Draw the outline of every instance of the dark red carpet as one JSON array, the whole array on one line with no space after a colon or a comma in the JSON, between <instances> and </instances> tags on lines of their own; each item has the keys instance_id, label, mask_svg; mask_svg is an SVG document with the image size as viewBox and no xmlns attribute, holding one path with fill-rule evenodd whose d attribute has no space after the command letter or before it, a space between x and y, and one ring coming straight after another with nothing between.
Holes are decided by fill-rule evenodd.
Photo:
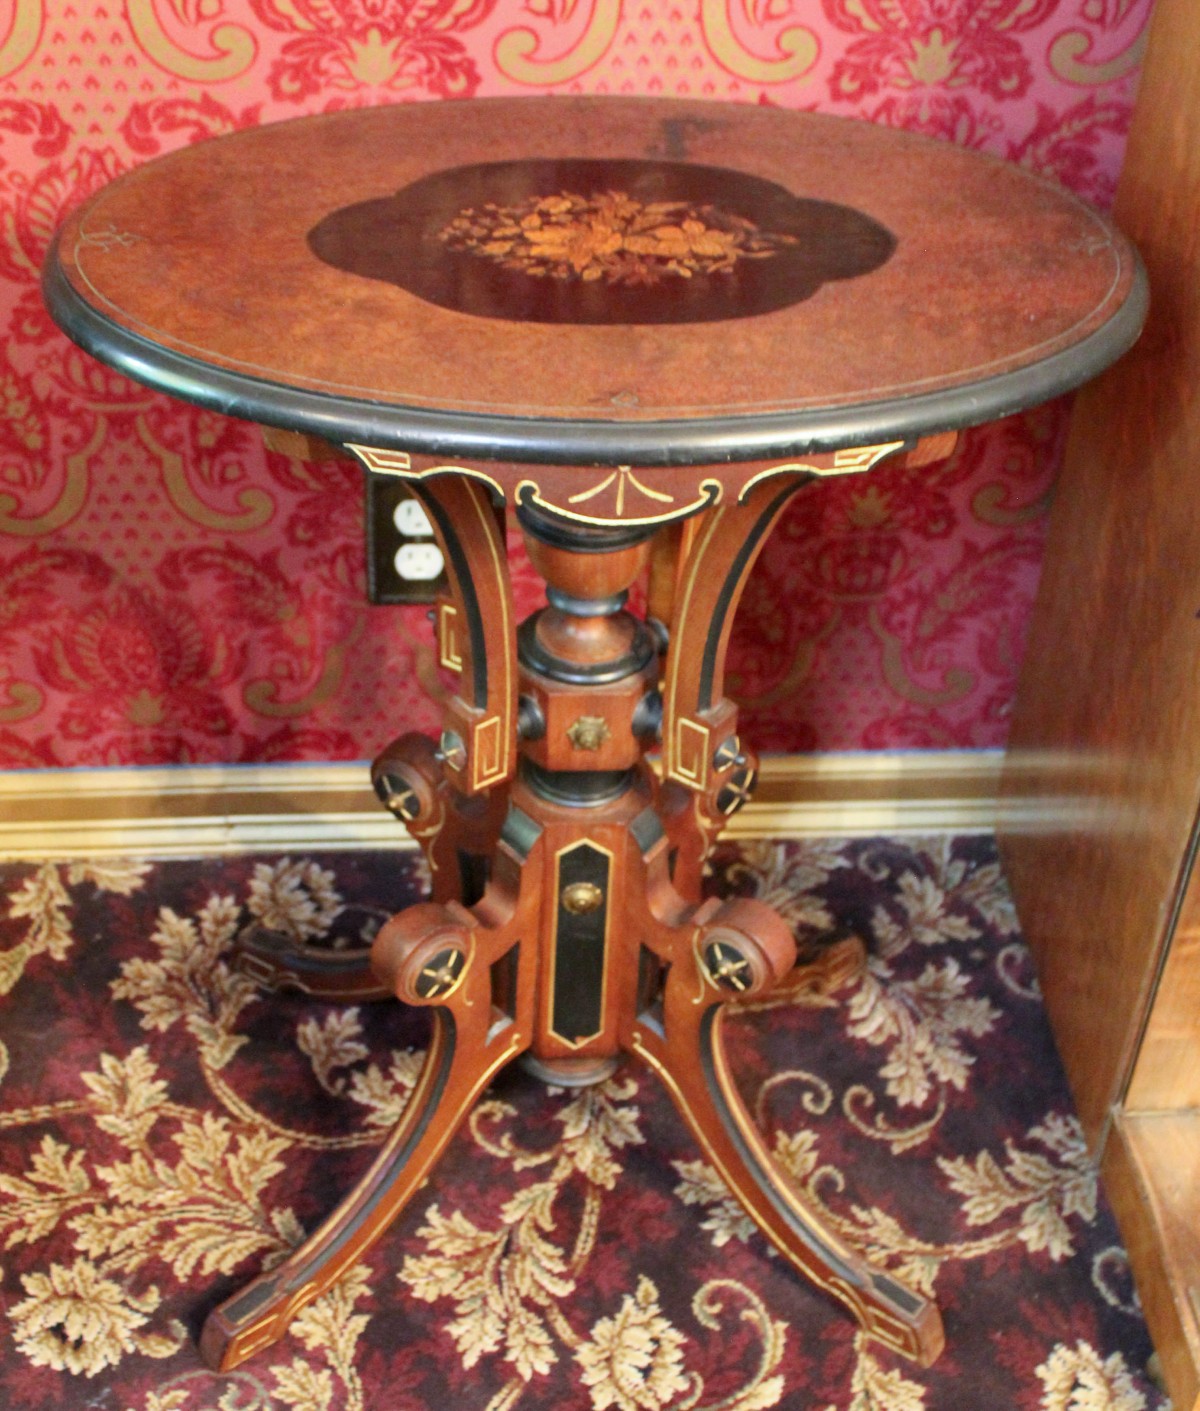
<instances>
[{"instance_id":1,"label":"dark red carpet","mask_svg":"<svg viewBox=\"0 0 1200 1411\"><path fill-rule=\"evenodd\" d=\"M939 1364L925 1372L861 1339L850 1319L788 1270L729 1203L652 1076L631 1065L599 1090L564 1094L514 1070L502 1075L419 1198L361 1268L300 1318L290 1337L225 1378L203 1369L194 1342L206 1311L313 1227L369 1161L416 1075L427 1020L394 1004L339 1008L261 993L229 969L225 954L236 929L254 915L320 943L354 942L421 888L415 855L0 868L0 1271L0 1406L135 1411L377 1410L754 1411L1136 1411L1167 1406L1145 1373L1150 1348L1115 1227L1089 1164L990 840L963 838L723 848L714 867L713 888L761 895L784 908L807 942L859 935L870 952L866 971L829 998L762 1004L735 1025L735 1064L781 1159L844 1235L942 1303L948 1342Z\"/></svg>"}]
</instances>

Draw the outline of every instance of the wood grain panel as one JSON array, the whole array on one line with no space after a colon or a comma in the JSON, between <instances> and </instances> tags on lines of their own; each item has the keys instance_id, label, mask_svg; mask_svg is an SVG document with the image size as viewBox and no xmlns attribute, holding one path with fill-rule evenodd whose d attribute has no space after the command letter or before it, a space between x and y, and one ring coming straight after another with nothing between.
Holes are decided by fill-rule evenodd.
<instances>
[{"instance_id":1,"label":"wood grain panel","mask_svg":"<svg viewBox=\"0 0 1200 1411\"><path fill-rule=\"evenodd\" d=\"M1171 937L1170 944L1138 1054L1124 1106L1134 1113L1200 1107L1200 877L1193 866L1180 914Z\"/></svg>"},{"instance_id":2,"label":"wood grain panel","mask_svg":"<svg viewBox=\"0 0 1200 1411\"><path fill-rule=\"evenodd\" d=\"M1146 1317L1176 1411L1200 1411L1200 1113L1119 1116L1106 1147L1102 1172L1105 1187L1117 1213Z\"/></svg>"},{"instance_id":3,"label":"wood grain panel","mask_svg":"<svg viewBox=\"0 0 1200 1411\"><path fill-rule=\"evenodd\" d=\"M1064 802L1080 824L1056 833L1006 833L1001 845L1022 921L1036 956L1046 1002L1086 1129L1093 1143L1102 1138L1108 1108L1121 1095L1157 976L1200 793L1200 497L1196 484L1200 444L1200 71L1193 61L1200 22L1193 0L1159 0L1116 209L1117 219L1140 247L1151 278L1151 321L1134 351L1080 395L1054 515L1011 738L1010 796L1035 794Z\"/></svg>"}]
</instances>

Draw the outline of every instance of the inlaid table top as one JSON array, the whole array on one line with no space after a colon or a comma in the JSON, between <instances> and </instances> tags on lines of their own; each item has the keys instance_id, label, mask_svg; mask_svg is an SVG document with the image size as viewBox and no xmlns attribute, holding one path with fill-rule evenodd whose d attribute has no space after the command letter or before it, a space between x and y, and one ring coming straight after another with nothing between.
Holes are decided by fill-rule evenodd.
<instances>
[{"instance_id":1,"label":"inlaid table top","mask_svg":"<svg viewBox=\"0 0 1200 1411\"><path fill-rule=\"evenodd\" d=\"M220 411L323 437L431 454L584 464L679 465L889 442L981 422L1067 390L1090 377L1133 341L1145 312L1145 279L1132 248L1102 217L1061 189L1021 168L943 143L853 120L761 108L647 99L558 97L413 104L327 114L243 131L153 160L110 185L66 223L46 271L46 295L56 317L79 342L144 382Z\"/></svg>"}]
</instances>

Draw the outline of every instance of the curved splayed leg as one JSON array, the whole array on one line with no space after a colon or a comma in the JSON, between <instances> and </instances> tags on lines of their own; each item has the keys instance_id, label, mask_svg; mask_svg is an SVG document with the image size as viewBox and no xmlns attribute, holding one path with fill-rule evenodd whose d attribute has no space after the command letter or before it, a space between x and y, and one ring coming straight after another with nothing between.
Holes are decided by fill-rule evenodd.
<instances>
[{"instance_id":1,"label":"curved splayed leg","mask_svg":"<svg viewBox=\"0 0 1200 1411\"><path fill-rule=\"evenodd\" d=\"M494 1003L492 966L513 948L515 936L509 927L488 928L462 906L428 903L406 909L383 927L371 952L377 975L389 992L412 1004L435 1006L432 1040L418 1082L402 1117L364 1176L321 1226L281 1264L264 1273L208 1315L201 1338L201 1353L212 1368L228 1371L282 1336L294 1317L338 1280L384 1232L422 1183L493 1075L530 1043L531 980L522 981L518 954L515 1001L507 1012Z\"/></svg>"},{"instance_id":2,"label":"curved splayed leg","mask_svg":"<svg viewBox=\"0 0 1200 1411\"><path fill-rule=\"evenodd\" d=\"M705 902L686 925L673 928L654 946L670 966L660 1007L637 1017L627 1045L646 1060L666 1085L698 1143L733 1195L773 1244L807 1277L845 1305L873 1337L924 1366L932 1363L943 1348L944 1336L937 1305L870 1263L841 1240L796 1190L772 1155L732 1081L722 1036L724 1006L762 994L784 977L794 962L795 946L788 927L772 908L748 898L721 903Z\"/></svg>"}]
</instances>

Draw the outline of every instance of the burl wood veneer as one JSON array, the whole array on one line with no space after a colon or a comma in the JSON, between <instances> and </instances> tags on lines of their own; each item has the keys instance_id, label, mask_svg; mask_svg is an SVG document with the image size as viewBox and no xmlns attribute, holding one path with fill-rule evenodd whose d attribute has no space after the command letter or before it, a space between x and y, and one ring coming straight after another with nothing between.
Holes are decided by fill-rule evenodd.
<instances>
[{"instance_id":1,"label":"burl wood veneer","mask_svg":"<svg viewBox=\"0 0 1200 1411\"><path fill-rule=\"evenodd\" d=\"M757 768L723 684L730 625L755 557L793 492L825 476L863 473L895 454L917 466L950 451L956 430L1077 386L1129 346L1144 316L1145 284L1133 250L1097 213L1026 171L906 134L815 115L647 100L550 99L426 104L341 113L246 132L174 153L115 182L65 225L46 266L46 299L63 328L103 359L158 388L277 429L297 451L341 450L374 475L406 478L428 511L447 563L448 590L434 614L440 663L459 679L439 743L403 734L374 761L376 791L427 851L433 897L386 922L370 953L319 957L264 933L247 942L241 961L266 983L355 998L390 997L434 1008L434 1042L406 1114L359 1184L307 1242L208 1316L201 1347L212 1364L230 1368L283 1334L291 1318L363 1253L416 1190L495 1071L517 1056L553 1082L597 1083L631 1055L662 1078L709 1161L780 1252L888 1345L927 1364L943 1346L937 1306L846 1246L787 1183L737 1094L721 1037L725 1008L776 985L795 965L796 943L778 914L754 899L702 900L702 863L724 821L750 797ZM514 513L547 589L547 606L516 623L504 556L504 514ZM628 588L649 574L649 618L627 611ZM661 781L644 760L661 742Z\"/></svg>"}]
</instances>

